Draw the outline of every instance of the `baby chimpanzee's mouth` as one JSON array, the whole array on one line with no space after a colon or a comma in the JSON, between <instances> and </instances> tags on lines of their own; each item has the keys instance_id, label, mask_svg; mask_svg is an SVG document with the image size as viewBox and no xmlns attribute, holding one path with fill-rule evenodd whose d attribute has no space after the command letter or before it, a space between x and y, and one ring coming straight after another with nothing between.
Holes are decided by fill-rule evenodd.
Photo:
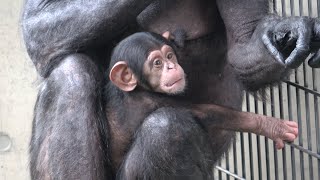
<instances>
[{"instance_id":1,"label":"baby chimpanzee's mouth","mask_svg":"<svg viewBox=\"0 0 320 180\"><path fill-rule=\"evenodd\" d=\"M182 78L181 78L177 80L172 83L164 85L167 87L170 87L177 83L178 82L182 80Z\"/></svg>"}]
</instances>

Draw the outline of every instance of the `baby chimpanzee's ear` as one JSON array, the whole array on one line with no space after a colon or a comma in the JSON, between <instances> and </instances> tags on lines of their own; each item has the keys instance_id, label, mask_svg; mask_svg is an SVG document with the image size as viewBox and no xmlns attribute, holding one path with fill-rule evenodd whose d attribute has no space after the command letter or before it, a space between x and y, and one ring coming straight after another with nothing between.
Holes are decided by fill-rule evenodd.
<instances>
[{"instance_id":1,"label":"baby chimpanzee's ear","mask_svg":"<svg viewBox=\"0 0 320 180\"><path fill-rule=\"evenodd\" d=\"M132 73L131 69L130 69L125 61L119 61L113 66L110 72L109 77L112 83L116 86L123 91L127 92L132 91L136 88L137 84L137 80L136 76Z\"/></svg>"}]
</instances>

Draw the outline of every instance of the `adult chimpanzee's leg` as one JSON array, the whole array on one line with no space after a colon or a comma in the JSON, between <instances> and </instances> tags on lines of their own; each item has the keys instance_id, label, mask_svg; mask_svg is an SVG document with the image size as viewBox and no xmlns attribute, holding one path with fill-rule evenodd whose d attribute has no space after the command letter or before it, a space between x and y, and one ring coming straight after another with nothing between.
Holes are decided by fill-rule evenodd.
<instances>
[{"instance_id":1,"label":"adult chimpanzee's leg","mask_svg":"<svg viewBox=\"0 0 320 180\"><path fill-rule=\"evenodd\" d=\"M212 161L212 153L206 132L198 125L191 115L191 114L181 109L167 108L160 108L146 118L146 119L136 134L134 142L118 173L118 178L121 179L190 179L209 179L212 175L213 162Z\"/></svg>"},{"instance_id":2,"label":"adult chimpanzee's leg","mask_svg":"<svg viewBox=\"0 0 320 180\"><path fill-rule=\"evenodd\" d=\"M22 30L28 53L34 64L40 76L46 77L61 59L75 52L86 52L90 49L93 49L110 46L110 41L124 32L130 24L134 24L136 16L155 0L100 0L94 1L72 0L65 1L53 0L26 0L22 18Z\"/></svg>"},{"instance_id":3,"label":"adult chimpanzee's leg","mask_svg":"<svg viewBox=\"0 0 320 180\"><path fill-rule=\"evenodd\" d=\"M97 180L102 179L106 179L108 175L107 169L107 156L106 158L104 139L107 138L104 134L102 128L107 128L101 123L105 122L102 112L101 104L100 85L100 77L102 77L97 68L88 57L84 55L77 54L71 55L64 59L50 74L43 82L36 103L30 152L31 154L31 164L30 166L32 179L83 179L87 180L92 179Z\"/></svg>"}]
</instances>

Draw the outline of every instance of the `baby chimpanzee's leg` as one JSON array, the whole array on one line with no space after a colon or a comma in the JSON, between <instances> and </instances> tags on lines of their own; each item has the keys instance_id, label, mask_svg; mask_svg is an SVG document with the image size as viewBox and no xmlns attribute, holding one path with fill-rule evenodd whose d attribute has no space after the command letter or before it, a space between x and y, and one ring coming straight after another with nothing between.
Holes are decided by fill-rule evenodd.
<instances>
[{"instance_id":1,"label":"baby chimpanzee's leg","mask_svg":"<svg viewBox=\"0 0 320 180\"><path fill-rule=\"evenodd\" d=\"M121 179L211 179L213 166L211 149L207 134L196 122L190 113L182 109L170 108L160 108L147 117L136 134L135 139L118 173L118 178Z\"/></svg>"}]
</instances>

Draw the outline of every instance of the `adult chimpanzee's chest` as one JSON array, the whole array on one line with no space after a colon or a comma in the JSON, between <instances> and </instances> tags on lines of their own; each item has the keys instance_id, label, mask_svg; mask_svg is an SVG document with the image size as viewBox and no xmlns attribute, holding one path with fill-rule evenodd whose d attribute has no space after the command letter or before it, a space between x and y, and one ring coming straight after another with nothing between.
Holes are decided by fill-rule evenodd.
<instances>
[{"instance_id":1,"label":"adult chimpanzee's chest","mask_svg":"<svg viewBox=\"0 0 320 180\"><path fill-rule=\"evenodd\" d=\"M156 1L144 10L137 18L138 23L144 30L151 31L161 34L167 31L173 32L178 29L183 29L186 31L187 39L195 39L199 37L203 36L213 31L217 17L217 10L215 1L205 0L186 0L182 1L174 0L166 0L160 2Z\"/></svg>"},{"instance_id":2,"label":"adult chimpanzee's chest","mask_svg":"<svg viewBox=\"0 0 320 180\"><path fill-rule=\"evenodd\" d=\"M227 45L224 25L219 16L215 1L203 0L186 0L184 1L166 1L156 4L151 5L138 16L137 20L143 30L155 32L161 34L168 30L173 34L175 30L182 29L186 32L187 38L184 47L178 52L179 58L179 62L187 75L188 84L185 99L194 103L213 103L231 107L239 110L241 103L241 88L233 73L233 69L227 64Z\"/></svg>"},{"instance_id":3,"label":"adult chimpanzee's chest","mask_svg":"<svg viewBox=\"0 0 320 180\"><path fill-rule=\"evenodd\" d=\"M227 44L224 30L220 31L214 32L196 40L191 40L186 43L184 48L178 53L180 61L179 62L187 75L187 88L185 96L186 100L194 104L212 103L214 104L226 106L235 109L240 109L242 100L242 89L240 81L237 78L233 68L227 61Z\"/></svg>"}]
</instances>

